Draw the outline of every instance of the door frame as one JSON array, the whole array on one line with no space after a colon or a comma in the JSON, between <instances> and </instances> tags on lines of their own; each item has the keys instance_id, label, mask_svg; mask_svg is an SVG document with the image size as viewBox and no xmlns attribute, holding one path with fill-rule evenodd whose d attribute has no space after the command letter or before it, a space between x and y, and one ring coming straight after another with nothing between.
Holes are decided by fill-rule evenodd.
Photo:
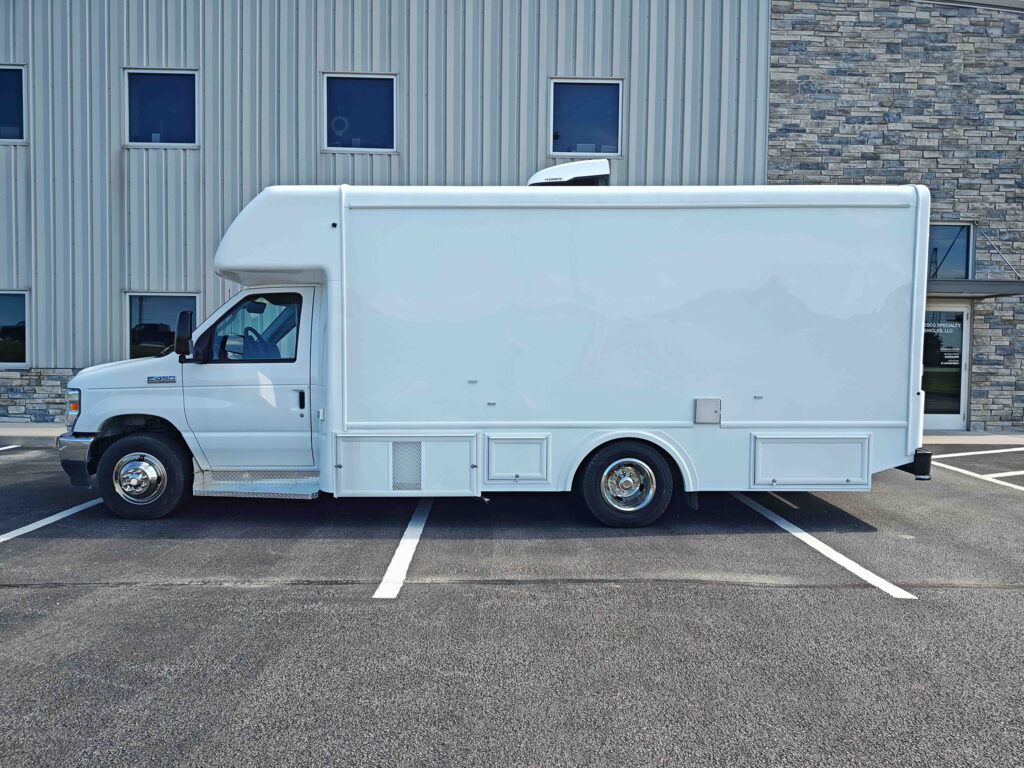
<instances>
[{"instance_id":1,"label":"door frame","mask_svg":"<svg viewBox=\"0 0 1024 768\"><path fill-rule=\"evenodd\" d=\"M239 465L222 463L209 438L204 442L202 430L198 430L189 420L198 418L197 412L189 407L190 389L195 397L195 390L215 390L234 387L263 389L267 384L233 380L229 375L222 381L205 381L203 375L192 375L194 370L182 369L182 394L185 419L194 438L205 456L209 469L217 471L266 470L308 470L317 467L317 451L312 419L312 379L313 333L317 292L315 284L253 286L242 289L207 318L192 334L193 349L227 315L254 296L277 293L299 293L302 301L299 318L295 360L239 360L198 363L192 360L186 361L196 371L233 370L239 372L255 372L258 378L262 366L294 365L301 362L301 354L307 355L304 367L304 381L296 384L271 385L275 389L289 390L303 393L304 405L287 409L302 413L306 429L290 431L283 434L301 434L308 443L308 458L303 458L300 463L269 463L259 460ZM236 437L240 442L252 433L238 427ZM272 404L277 407L276 393Z\"/></svg>"},{"instance_id":2,"label":"door frame","mask_svg":"<svg viewBox=\"0 0 1024 768\"><path fill-rule=\"evenodd\" d=\"M973 304L970 300L928 299L926 303L925 312L938 311L963 312L963 335L961 353L961 382L960 397L961 401L959 414L924 414L924 422L923 426L925 430L940 430L967 431L969 424L969 390L971 359L971 339Z\"/></svg>"}]
</instances>

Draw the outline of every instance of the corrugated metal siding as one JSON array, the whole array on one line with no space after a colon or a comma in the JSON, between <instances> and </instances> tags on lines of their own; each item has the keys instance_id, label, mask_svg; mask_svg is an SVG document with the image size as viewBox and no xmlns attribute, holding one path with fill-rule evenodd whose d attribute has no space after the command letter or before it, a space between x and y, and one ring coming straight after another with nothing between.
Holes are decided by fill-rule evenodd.
<instances>
[{"instance_id":1,"label":"corrugated metal siding","mask_svg":"<svg viewBox=\"0 0 1024 768\"><path fill-rule=\"evenodd\" d=\"M276 183L521 184L537 169L557 162L547 155L549 78L557 75L623 79L622 157L612 160L614 184L728 184L765 182L769 0L361 0L0 0L0 63L27 64L29 144L0 146L0 289L31 289L32 364L41 367L83 366L124 356L125 291L202 292L205 312L214 309L233 289L212 274L211 259L220 238L239 209L265 186ZM321 75L325 72L391 72L398 75L397 154L350 154L321 152ZM199 149L124 148L124 67L196 68L200 92Z\"/></svg>"}]
</instances>

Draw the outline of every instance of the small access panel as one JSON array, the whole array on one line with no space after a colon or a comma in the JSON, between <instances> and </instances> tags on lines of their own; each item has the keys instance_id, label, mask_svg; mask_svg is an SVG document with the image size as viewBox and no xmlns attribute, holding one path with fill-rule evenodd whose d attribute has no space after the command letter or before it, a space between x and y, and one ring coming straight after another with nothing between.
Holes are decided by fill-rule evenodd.
<instances>
[{"instance_id":1,"label":"small access panel","mask_svg":"<svg viewBox=\"0 0 1024 768\"><path fill-rule=\"evenodd\" d=\"M547 483L550 476L549 434L540 435L487 435L486 479L488 483Z\"/></svg>"}]
</instances>

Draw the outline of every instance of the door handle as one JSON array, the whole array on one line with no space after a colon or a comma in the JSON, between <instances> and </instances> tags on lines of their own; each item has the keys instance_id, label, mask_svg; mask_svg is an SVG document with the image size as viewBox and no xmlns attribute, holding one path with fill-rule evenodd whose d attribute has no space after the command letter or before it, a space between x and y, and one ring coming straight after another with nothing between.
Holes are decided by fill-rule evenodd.
<instances>
[{"instance_id":1,"label":"door handle","mask_svg":"<svg viewBox=\"0 0 1024 768\"><path fill-rule=\"evenodd\" d=\"M298 397L300 411L305 409L305 402L306 398L304 390L298 390Z\"/></svg>"}]
</instances>

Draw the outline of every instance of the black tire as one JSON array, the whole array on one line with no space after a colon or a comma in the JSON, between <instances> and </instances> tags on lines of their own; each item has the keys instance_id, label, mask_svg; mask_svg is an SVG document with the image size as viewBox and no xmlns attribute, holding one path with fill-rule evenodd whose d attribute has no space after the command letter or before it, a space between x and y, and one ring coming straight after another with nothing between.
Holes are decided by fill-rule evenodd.
<instances>
[{"instance_id":1,"label":"black tire","mask_svg":"<svg viewBox=\"0 0 1024 768\"><path fill-rule=\"evenodd\" d=\"M660 451L649 444L633 440L623 440L604 446L591 456L582 467L576 490L589 511L601 522L612 527L641 527L653 523L665 512L673 496L673 473L668 461ZM625 496L615 496L611 489L603 488L607 471L616 491L622 492L622 484L638 487L635 493L628 488ZM652 484L644 485L643 481L648 474L653 480ZM617 506L608 499L618 499Z\"/></svg>"},{"instance_id":2,"label":"black tire","mask_svg":"<svg viewBox=\"0 0 1024 768\"><path fill-rule=\"evenodd\" d=\"M187 451L172 437L156 433L137 433L119 438L104 451L98 463L97 478L100 493L106 505L119 517L130 519L157 519L169 514L190 494L192 482L192 461ZM136 481L136 487L142 485L150 497L140 496L135 502L126 498L136 490L120 492L115 474L120 464L126 472L143 478ZM149 471L155 471L156 482L149 482Z\"/></svg>"}]
</instances>

